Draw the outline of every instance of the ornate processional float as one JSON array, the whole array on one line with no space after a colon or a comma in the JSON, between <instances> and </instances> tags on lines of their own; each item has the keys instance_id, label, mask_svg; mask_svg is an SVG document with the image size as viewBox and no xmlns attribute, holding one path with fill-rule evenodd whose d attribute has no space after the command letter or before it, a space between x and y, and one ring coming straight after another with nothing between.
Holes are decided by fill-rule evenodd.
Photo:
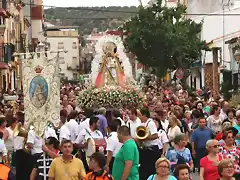
<instances>
[{"instance_id":1,"label":"ornate processional float","mask_svg":"<svg viewBox=\"0 0 240 180\"><path fill-rule=\"evenodd\" d=\"M120 36L116 35L108 34L101 37L98 41L95 46L96 56L92 62L91 83L91 87L84 91L80 92L78 102L80 107L85 108L97 108L101 107L110 108L120 108L131 105L137 107L141 106L143 101L141 96L140 91L137 86L132 74L132 67L128 58L124 51L123 43Z\"/></svg>"}]
</instances>

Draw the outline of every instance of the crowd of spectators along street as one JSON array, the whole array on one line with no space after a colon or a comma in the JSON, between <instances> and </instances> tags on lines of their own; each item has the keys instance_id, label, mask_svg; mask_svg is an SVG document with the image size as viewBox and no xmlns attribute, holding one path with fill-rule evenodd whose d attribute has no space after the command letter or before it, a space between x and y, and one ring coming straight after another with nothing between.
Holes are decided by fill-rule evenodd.
<instances>
[{"instance_id":1,"label":"crowd of spectators along street","mask_svg":"<svg viewBox=\"0 0 240 180\"><path fill-rule=\"evenodd\" d=\"M46 153L50 160L47 164L47 172L43 173L41 164L33 168L27 176L34 180L37 176L41 179L48 174L49 179L63 179L61 176L61 168L57 169L62 162L58 158L73 158L69 155L76 149L86 148L82 137L86 135L86 129L89 129L91 136L107 137L107 159L100 153L94 153L90 158L90 163L85 162L86 158L81 158L84 154L79 157L83 161L77 160L71 161L68 168L77 167L78 179L90 179L98 175L94 171L103 172L99 178L102 179L109 179L113 176L114 180L127 179L136 180L141 179L156 180L190 180L192 172L198 172L200 176L200 180L227 180L240 179L240 151L239 147L240 139L240 110L235 107L229 107L229 103L222 99L220 95L213 91L205 92L201 90L197 90L190 92L182 88L180 84L174 84L158 83L155 76L150 76L149 78L141 77L139 80L144 98L144 108L140 109L133 107L123 107L120 109L114 109L109 112L103 107L96 110L90 109L86 109L77 105L77 98L78 92L82 90L84 86L70 85L66 85L62 86L60 91L61 105L60 118L59 123L53 124L50 128L56 130L56 135L49 135L44 137L46 143L41 150ZM17 101L16 109L2 99L0 125L0 149L2 160L8 166L12 168L9 171L9 179L14 172L15 166L18 173L18 167L8 162L12 160L8 152L12 152L20 150L13 146L9 147L9 142L14 141L14 137L12 137L12 131L17 122L24 123L23 113L23 104L21 100ZM138 149L134 142L140 143L135 134L136 129L142 122L153 121L157 132L158 153L155 157L155 164L152 162L153 169L148 169L142 162L143 156L138 153ZM43 158L42 154L36 160L35 164L39 163ZM72 172L66 172L65 176L70 176ZM57 155L60 149L62 156ZM131 166L127 163L131 160ZM60 141L61 147L57 146ZM113 145L117 147L113 150ZM128 166L129 171L125 171ZM86 176L85 172L90 173ZM1 165L0 168L5 168Z\"/></svg>"}]
</instances>

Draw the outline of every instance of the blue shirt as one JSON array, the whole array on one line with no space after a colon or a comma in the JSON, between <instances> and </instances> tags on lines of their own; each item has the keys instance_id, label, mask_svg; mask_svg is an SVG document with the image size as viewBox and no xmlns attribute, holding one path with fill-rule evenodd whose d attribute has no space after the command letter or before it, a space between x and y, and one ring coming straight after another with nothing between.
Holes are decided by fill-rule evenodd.
<instances>
[{"instance_id":1,"label":"blue shirt","mask_svg":"<svg viewBox=\"0 0 240 180\"><path fill-rule=\"evenodd\" d=\"M189 163L188 164L192 161L192 158L190 150L188 148L184 148L184 150L182 151L177 150L173 148L172 148L168 149L168 150L166 154L166 158L170 161L171 165L171 169L172 171L174 170L174 166L175 166L180 163L183 163L181 162L177 162L179 161L178 156L182 156L184 159L185 163Z\"/></svg>"},{"instance_id":2,"label":"blue shirt","mask_svg":"<svg viewBox=\"0 0 240 180\"><path fill-rule=\"evenodd\" d=\"M108 127L108 125L106 117L100 114L95 117L98 117L100 125L99 129L103 135L104 136L106 136L105 131L104 129Z\"/></svg>"},{"instance_id":3,"label":"blue shirt","mask_svg":"<svg viewBox=\"0 0 240 180\"><path fill-rule=\"evenodd\" d=\"M155 180L156 178L156 174L154 175L149 176L147 180ZM174 176L170 176L167 180L177 180Z\"/></svg>"},{"instance_id":4,"label":"blue shirt","mask_svg":"<svg viewBox=\"0 0 240 180\"><path fill-rule=\"evenodd\" d=\"M213 138L213 134L212 130L206 127L207 128L201 129L202 128L197 128L192 134L192 143L193 141L195 145L195 149L198 148L205 148L206 144L207 141Z\"/></svg>"},{"instance_id":5,"label":"blue shirt","mask_svg":"<svg viewBox=\"0 0 240 180\"><path fill-rule=\"evenodd\" d=\"M239 125L235 125L234 128L236 128L238 130L238 134L240 134L240 126ZM240 139L239 138L237 139L236 140L238 146L240 143Z\"/></svg>"}]
</instances>

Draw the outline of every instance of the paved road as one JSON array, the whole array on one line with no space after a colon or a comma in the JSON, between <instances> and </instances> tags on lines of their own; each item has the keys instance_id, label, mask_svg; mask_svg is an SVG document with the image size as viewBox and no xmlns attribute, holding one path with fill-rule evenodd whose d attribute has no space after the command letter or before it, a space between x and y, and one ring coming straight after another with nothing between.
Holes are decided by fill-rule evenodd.
<instances>
[{"instance_id":1,"label":"paved road","mask_svg":"<svg viewBox=\"0 0 240 180\"><path fill-rule=\"evenodd\" d=\"M199 176L198 173L194 173L192 177L193 177L193 180L199 180Z\"/></svg>"}]
</instances>

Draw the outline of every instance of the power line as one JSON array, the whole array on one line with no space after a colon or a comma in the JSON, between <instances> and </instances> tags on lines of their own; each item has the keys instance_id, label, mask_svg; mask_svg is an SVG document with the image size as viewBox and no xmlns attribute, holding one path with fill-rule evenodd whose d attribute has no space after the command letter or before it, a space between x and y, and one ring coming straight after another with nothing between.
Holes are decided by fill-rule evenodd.
<instances>
[{"instance_id":1,"label":"power line","mask_svg":"<svg viewBox=\"0 0 240 180\"><path fill-rule=\"evenodd\" d=\"M81 8L78 10L89 11L106 12L119 13L123 13L136 14L139 12L127 11L112 10L102 9L95 9L91 7L62 7L47 5L40 5L28 3L24 3L25 5L34 6L40 6L52 8L59 8L70 9L74 9ZM240 13L187 13L185 14L182 15L193 16L240 16ZM63 18L66 19L123 19L123 17L95 17L97 18L84 17L78 18L80 17L72 17L68 18ZM98 7L101 8L105 8L103 7Z\"/></svg>"},{"instance_id":2,"label":"power line","mask_svg":"<svg viewBox=\"0 0 240 180\"><path fill-rule=\"evenodd\" d=\"M134 11L136 12L132 11L129 11L115 10L99 9L96 9L89 7L90 8L86 7L60 7L56 6L44 5L40 5L28 3L24 3L25 5L34 6L41 6L51 8L60 8L71 9L75 9L80 8L80 10L89 11L89 10L92 11L107 12L123 13L137 14L136 13L138 12ZM104 7L98 7L101 8L106 8Z\"/></svg>"}]
</instances>

